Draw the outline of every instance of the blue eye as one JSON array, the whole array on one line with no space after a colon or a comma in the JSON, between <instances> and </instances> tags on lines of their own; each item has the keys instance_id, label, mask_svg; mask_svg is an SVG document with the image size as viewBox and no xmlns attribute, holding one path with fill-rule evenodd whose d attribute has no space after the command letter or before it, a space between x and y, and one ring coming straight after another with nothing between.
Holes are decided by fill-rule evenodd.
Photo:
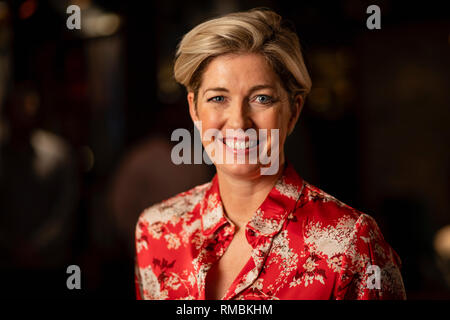
<instances>
[{"instance_id":1,"label":"blue eye","mask_svg":"<svg viewBox=\"0 0 450 320\"><path fill-rule=\"evenodd\" d=\"M269 104L273 102L273 101L272 97L271 97L267 95L258 95L257 97L256 95L255 101L262 104Z\"/></svg>"},{"instance_id":2,"label":"blue eye","mask_svg":"<svg viewBox=\"0 0 450 320\"><path fill-rule=\"evenodd\" d=\"M209 101L215 102L219 102L217 103L223 102L225 98L222 96L216 96L211 98L210 98L206 101L211 102Z\"/></svg>"}]
</instances>

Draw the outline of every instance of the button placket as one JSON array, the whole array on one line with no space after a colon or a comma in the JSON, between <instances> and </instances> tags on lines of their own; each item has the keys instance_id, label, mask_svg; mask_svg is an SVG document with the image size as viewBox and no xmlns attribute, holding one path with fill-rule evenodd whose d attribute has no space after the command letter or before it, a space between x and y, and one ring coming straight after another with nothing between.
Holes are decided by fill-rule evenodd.
<instances>
[{"instance_id":1,"label":"button placket","mask_svg":"<svg viewBox=\"0 0 450 320\"><path fill-rule=\"evenodd\" d=\"M240 277L244 282L245 284L240 283L236 286L232 286L225 296L224 299L230 300L235 298L242 292L251 286L258 278L261 272L266 258L270 250L272 238L264 236L258 235L255 231L255 238L253 242L253 249L251 255L251 259L253 266L253 268L247 272L247 273Z\"/></svg>"},{"instance_id":2,"label":"button placket","mask_svg":"<svg viewBox=\"0 0 450 320\"><path fill-rule=\"evenodd\" d=\"M205 299L206 284L206 279L209 271L214 264L221 258L227 249L231 242L234 236L234 227L228 220L212 233L208 236L206 241L202 248L203 256L203 260L204 266L202 272L201 286L198 286L202 289L199 295L201 299Z\"/></svg>"}]
</instances>

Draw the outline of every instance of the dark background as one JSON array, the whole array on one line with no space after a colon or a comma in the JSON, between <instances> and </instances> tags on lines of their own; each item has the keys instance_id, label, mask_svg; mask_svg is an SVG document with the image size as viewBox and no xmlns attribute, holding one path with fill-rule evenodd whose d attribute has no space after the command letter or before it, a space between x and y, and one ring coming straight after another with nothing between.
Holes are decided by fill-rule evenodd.
<instances>
[{"instance_id":1,"label":"dark background","mask_svg":"<svg viewBox=\"0 0 450 320\"><path fill-rule=\"evenodd\" d=\"M286 145L288 158L303 178L351 206L373 216L378 223L386 239L402 258L402 272L409 299L450 299L450 236L447 228L450 223L450 136L449 71L450 23L442 2L378 1L343 0L339 1L150 1L86 0L80 1L0 0L0 288L2 297L134 298L133 229L139 213L148 206L210 179L215 170L205 165L174 166L170 161L171 133L176 128L194 129L188 114L185 90L173 81L172 70L175 49L182 36L199 22L218 15L262 6L270 7L295 24L314 85L297 126ZM71 264L81 266L82 290L68 290L66 268ZM71 3L81 6L81 30L68 30L66 9ZM366 7L376 3L381 9L381 30L368 30Z\"/></svg>"}]
</instances>

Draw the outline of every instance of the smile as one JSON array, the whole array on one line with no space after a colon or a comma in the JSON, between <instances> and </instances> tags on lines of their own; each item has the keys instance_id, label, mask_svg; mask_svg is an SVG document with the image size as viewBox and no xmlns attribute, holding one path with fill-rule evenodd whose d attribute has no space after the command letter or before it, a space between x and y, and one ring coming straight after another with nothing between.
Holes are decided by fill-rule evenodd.
<instances>
[{"instance_id":1,"label":"smile","mask_svg":"<svg viewBox=\"0 0 450 320\"><path fill-rule=\"evenodd\" d=\"M226 139L226 138L222 140L226 145L232 149L235 149L240 150L252 148L258 145L258 141L256 140L248 141L250 140L244 141L239 141L235 139Z\"/></svg>"},{"instance_id":2,"label":"smile","mask_svg":"<svg viewBox=\"0 0 450 320\"><path fill-rule=\"evenodd\" d=\"M220 140L226 145L226 146L234 151L245 151L251 149L255 147L259 144L259 140L249 140L247 139L245 140L233 138L224 138Z\"/></svg>"}]
</instances>

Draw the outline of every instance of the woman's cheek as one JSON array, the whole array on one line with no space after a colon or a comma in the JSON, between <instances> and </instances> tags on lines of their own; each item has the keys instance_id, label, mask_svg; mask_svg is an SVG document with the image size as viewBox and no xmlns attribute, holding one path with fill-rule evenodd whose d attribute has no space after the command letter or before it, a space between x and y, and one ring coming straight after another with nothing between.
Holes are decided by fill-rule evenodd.
<instances>
[{"instance_id":1,"label":"woman's cheek","mask_svg":"<svg viewBox=\"0 0 450 320\"><path fill-rule=\"evenodd\" d=\"M220 124L220 114L219 114L213 110L204 110L199 118L201 122L202 121L204 129L214 128L218 128Z\"/></svg>"}]
</instances>

